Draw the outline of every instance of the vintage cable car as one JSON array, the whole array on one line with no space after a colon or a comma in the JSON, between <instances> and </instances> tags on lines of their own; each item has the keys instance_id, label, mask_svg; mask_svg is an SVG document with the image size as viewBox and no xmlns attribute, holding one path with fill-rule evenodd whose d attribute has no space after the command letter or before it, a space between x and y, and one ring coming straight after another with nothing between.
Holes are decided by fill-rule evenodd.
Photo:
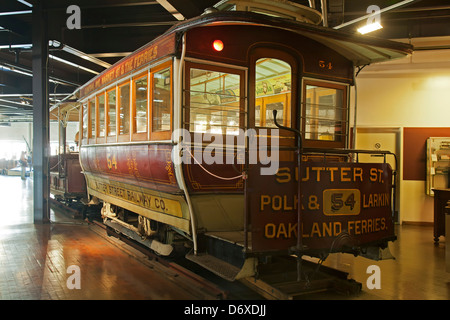
<instances>
[{"instance_id":1,"label":"vintage cable car","mask_svg":"<svg viewBox=\"0 0 450 320\"><path fill-rule=\"evenodd\" d=\"M82 206L81 200L86 198L86 182L80 166L78 145L79 143L78 132L73 136L67 137L67 127L71 122L70 128L77 128L79 120L79 107L77 103L73 102L71 103L61 103L55 106L50 109L50 116L52 121L56 121L58 125L58 146L55 154L50 156L49 160L50 178L50 191L52 195L52 203L56 204L58 202L69 206L76 203Z\"/></svg>"},{"instance_id":2,"label":"vintage cable car","mask_svg":"<svg viewBox=\"0 0 450 320\"><path fill-rule=\"evenodd\" d=\"M103 202L102 216L106 225L135 239L163 255L169 255L177 243L187 243L192 249L187 258L230 280L256 275L260 266L275 256L310 256L322 258L333 252L346 252L379 258L379 251L396 238L392 213L394 178L389 163L361 163L357 155L366 152L352 149L350 111L351 87L355 85L355 70L360 66L402 57L411 53L412 49L409 45L350 34L319 26L321 14L314 9L284 1L234 1L221 2L203 15L177 24L165 33L120 61L82 87L80 91L80 130L81 136L80 159L91 202ZM376 153L386 158L391 153L380 151Z\"/></svg>"}]
</instances>

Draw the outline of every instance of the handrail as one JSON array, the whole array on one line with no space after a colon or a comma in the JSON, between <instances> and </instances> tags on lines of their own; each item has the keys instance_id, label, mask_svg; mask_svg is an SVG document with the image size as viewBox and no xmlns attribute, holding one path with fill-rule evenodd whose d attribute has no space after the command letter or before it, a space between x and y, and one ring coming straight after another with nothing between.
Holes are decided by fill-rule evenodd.
<instances>
[{"instance_id":1,"label":"handrail","mask_svg":"<svg viewBox=\"0 0 450 320\"><path fill-rule=\"evenodd\" d=\"M297 256L297 281L301 281L302 263L302 256L301 252L303 251L302 236L302 230L301 226L302 226L301 211L301 207L300 203L297 207L297 244L295 249L295 253ZM286 127L279 124L276 118L277 110L273 110L273 117L274 123L278 128L293 132L297 135L297 158L298 172L301 172L301 167L303 150L302 141L302 134L298 129ZM299 202L301 198L301 182L299 178L297 190L298 195Z\"/></svg>"},{"instance_id":2,"label":"handrail","mask_svg":"<svg viewBox=\"0 0 450 320\"><path fill-rule=\"evenodd\" d=\"M390 151L384 150L374 150L352 149L341 149L309 148L303 148L304 153L320 153L325 155L326 154L339 154L346 155L355 154L359 154L384 155L384 156L388 155L392 155L394 158L395 166L395 170L399 169L398 168L398 165L397 158L396 154Z\"/></svg>"}]
</instances>

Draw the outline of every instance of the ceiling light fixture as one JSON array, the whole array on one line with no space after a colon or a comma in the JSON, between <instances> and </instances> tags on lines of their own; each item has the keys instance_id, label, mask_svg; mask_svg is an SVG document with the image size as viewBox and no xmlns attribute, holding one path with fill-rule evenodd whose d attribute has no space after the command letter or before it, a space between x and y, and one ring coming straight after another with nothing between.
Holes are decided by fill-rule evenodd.
<instances>
[{"instance_id":1,"label":"ceiling light fixture","mask_svg":"<svg viewBox=\"0 0 450 320\"><path fill-rule=\"evenodd\" d=\"M383 28L381 24L378 22L374 22L376 23L367 24L362 27L361 27L357 29L359 33L364 34L366 34L374 31Z\"/></svg>"}]
</instances>

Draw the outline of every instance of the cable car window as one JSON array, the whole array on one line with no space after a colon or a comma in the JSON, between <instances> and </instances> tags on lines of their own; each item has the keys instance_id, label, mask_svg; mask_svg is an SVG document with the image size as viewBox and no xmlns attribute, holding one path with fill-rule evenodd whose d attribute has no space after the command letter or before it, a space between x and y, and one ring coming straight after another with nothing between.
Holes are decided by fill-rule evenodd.
<instances>
[{"instance_id":1,"label":"cable car window","mask_svg":"<svg viewBox=\"0 0 450 320\"><path fill-rule=\"evenodd\" d=\"M147 110L148 88L148 79L146 75L134 81L134 107L135 105L134 114L134 132L137 133L147 132Z\"/></svg>"},{"instance_id":2,"label":"cable car window","mask_svg":"<svg viewBox=\"0 0 450 320\"><path fill-rule=\"evenodd\" d=\"M109 136L115 136L116 134L116 90L114 89L108 92L107 93L107 111L108 109L107 134Z\"/></svg>"},{"instance_id":3,"label":"cable car window","mask_svg":"<svg viewBox=\"0 0 450 320\"><path fill-rule=\"evenodd\" d=\"M189 118L189 131L194 132L224 134L235 135L239 135L241 102L241 75L230 72L226 70L221 71L196 68L191 68L189 79L189 97L190 105L188 106L190 111Z\"/></svg>"},{"instance_id":4,"label":"cable car window","mask_svg":"<svg viewBox=\"0 0 450 320\"><path fill-rule=\"evenodd\" d=\"M152 97L152 132L170 131L171 127L171 71L169 67L165 69L157 72L152 73L153 80Z\"/></svg>"},{"instance_id":5,"label":"cable car window","mask_svg":"<svg viewBox=\"0 0 450 320\"><path fill-rule=\"evenodd\" d=\"M82 138L84 139L88 138L88 118L89 114L88 111L88 106L89 105L85 104L81 107L83 108L82 115Z\"/></svg>"},{"instance_id":6,"label":"cable car window","mask_svg":"<svg viewBox=\"0 0 450 320\"><path fill-rule=\"evenodd\" d=\"M96 126L95 128L96 120L95 122L96 117L96 113L95 102L91 100L88 102L89 106L89 111L90 115L89 119L90 123L90 127L89 138L95 138L96 136Z\"/></svg>"},{"instance_id":7,"label":"cable car window","mask_svg":"<svg viewBox=\"0 0 450 320\"><path fill-rule=\"evenodd\" d=\"M105 98L104 94L100 94L102 95L97 96L98 116L99 117L98 122L98 137L104 137L105 135Z\"/></svg>"},{"instance_id":8,"label":"cable car window","mask_svg":"<svg viewBox=\"0 0 450 320\"><path fill-rule=\"evenodd\" d=\"M291 66L286 62L282 60L271 58L262 58L257 60L255 70L256 83L255 86L255 94L256 98L255 105L255 127L276 127L273 118L273 110L277 110L277 117L278 123L282 124L287 127L291 127L291 88L292 78Z\"/></svg>"},{"instance_id":9,"label":"cable car window","mask_svg":"<svg viewBox=\"0 0 450 320\"><path fill-rule=\"evenodd\" d=\"M305 124L304 128L305 139L313 140L330 141L340 142L344 141L345 127L345 116L346 112L345 103L345 86L326 84L315 82L305 82L305 111L304 120Z\"/></svg>"},{"instance_id":10,"label":"cable car window","mask_svg":"<svg viewBox=\"0 0 450 320\"><path fill-rule=\"evenodd\" d=\"M130 84L128 83L119 87L119 133L120 135L129 134L130 130Z\"/></svg>"}]
</instances>

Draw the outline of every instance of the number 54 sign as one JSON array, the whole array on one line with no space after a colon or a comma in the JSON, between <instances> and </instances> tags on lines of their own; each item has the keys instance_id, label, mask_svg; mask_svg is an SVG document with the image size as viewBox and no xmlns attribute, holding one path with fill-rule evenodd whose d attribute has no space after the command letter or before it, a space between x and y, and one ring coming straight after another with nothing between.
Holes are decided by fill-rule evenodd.
<instances>
[{"instance_id":1,"label":"number 54 sign","mask_svg":"<svg viewBox=\"0 0 450 320\"><path fill-rule=\"evenodd\" d=\"M327 189L323 191L323 213L328 216L341 215L358 215L360 212L360 200L361 198L359 189Z\"/></svg>"}]
</instances>

